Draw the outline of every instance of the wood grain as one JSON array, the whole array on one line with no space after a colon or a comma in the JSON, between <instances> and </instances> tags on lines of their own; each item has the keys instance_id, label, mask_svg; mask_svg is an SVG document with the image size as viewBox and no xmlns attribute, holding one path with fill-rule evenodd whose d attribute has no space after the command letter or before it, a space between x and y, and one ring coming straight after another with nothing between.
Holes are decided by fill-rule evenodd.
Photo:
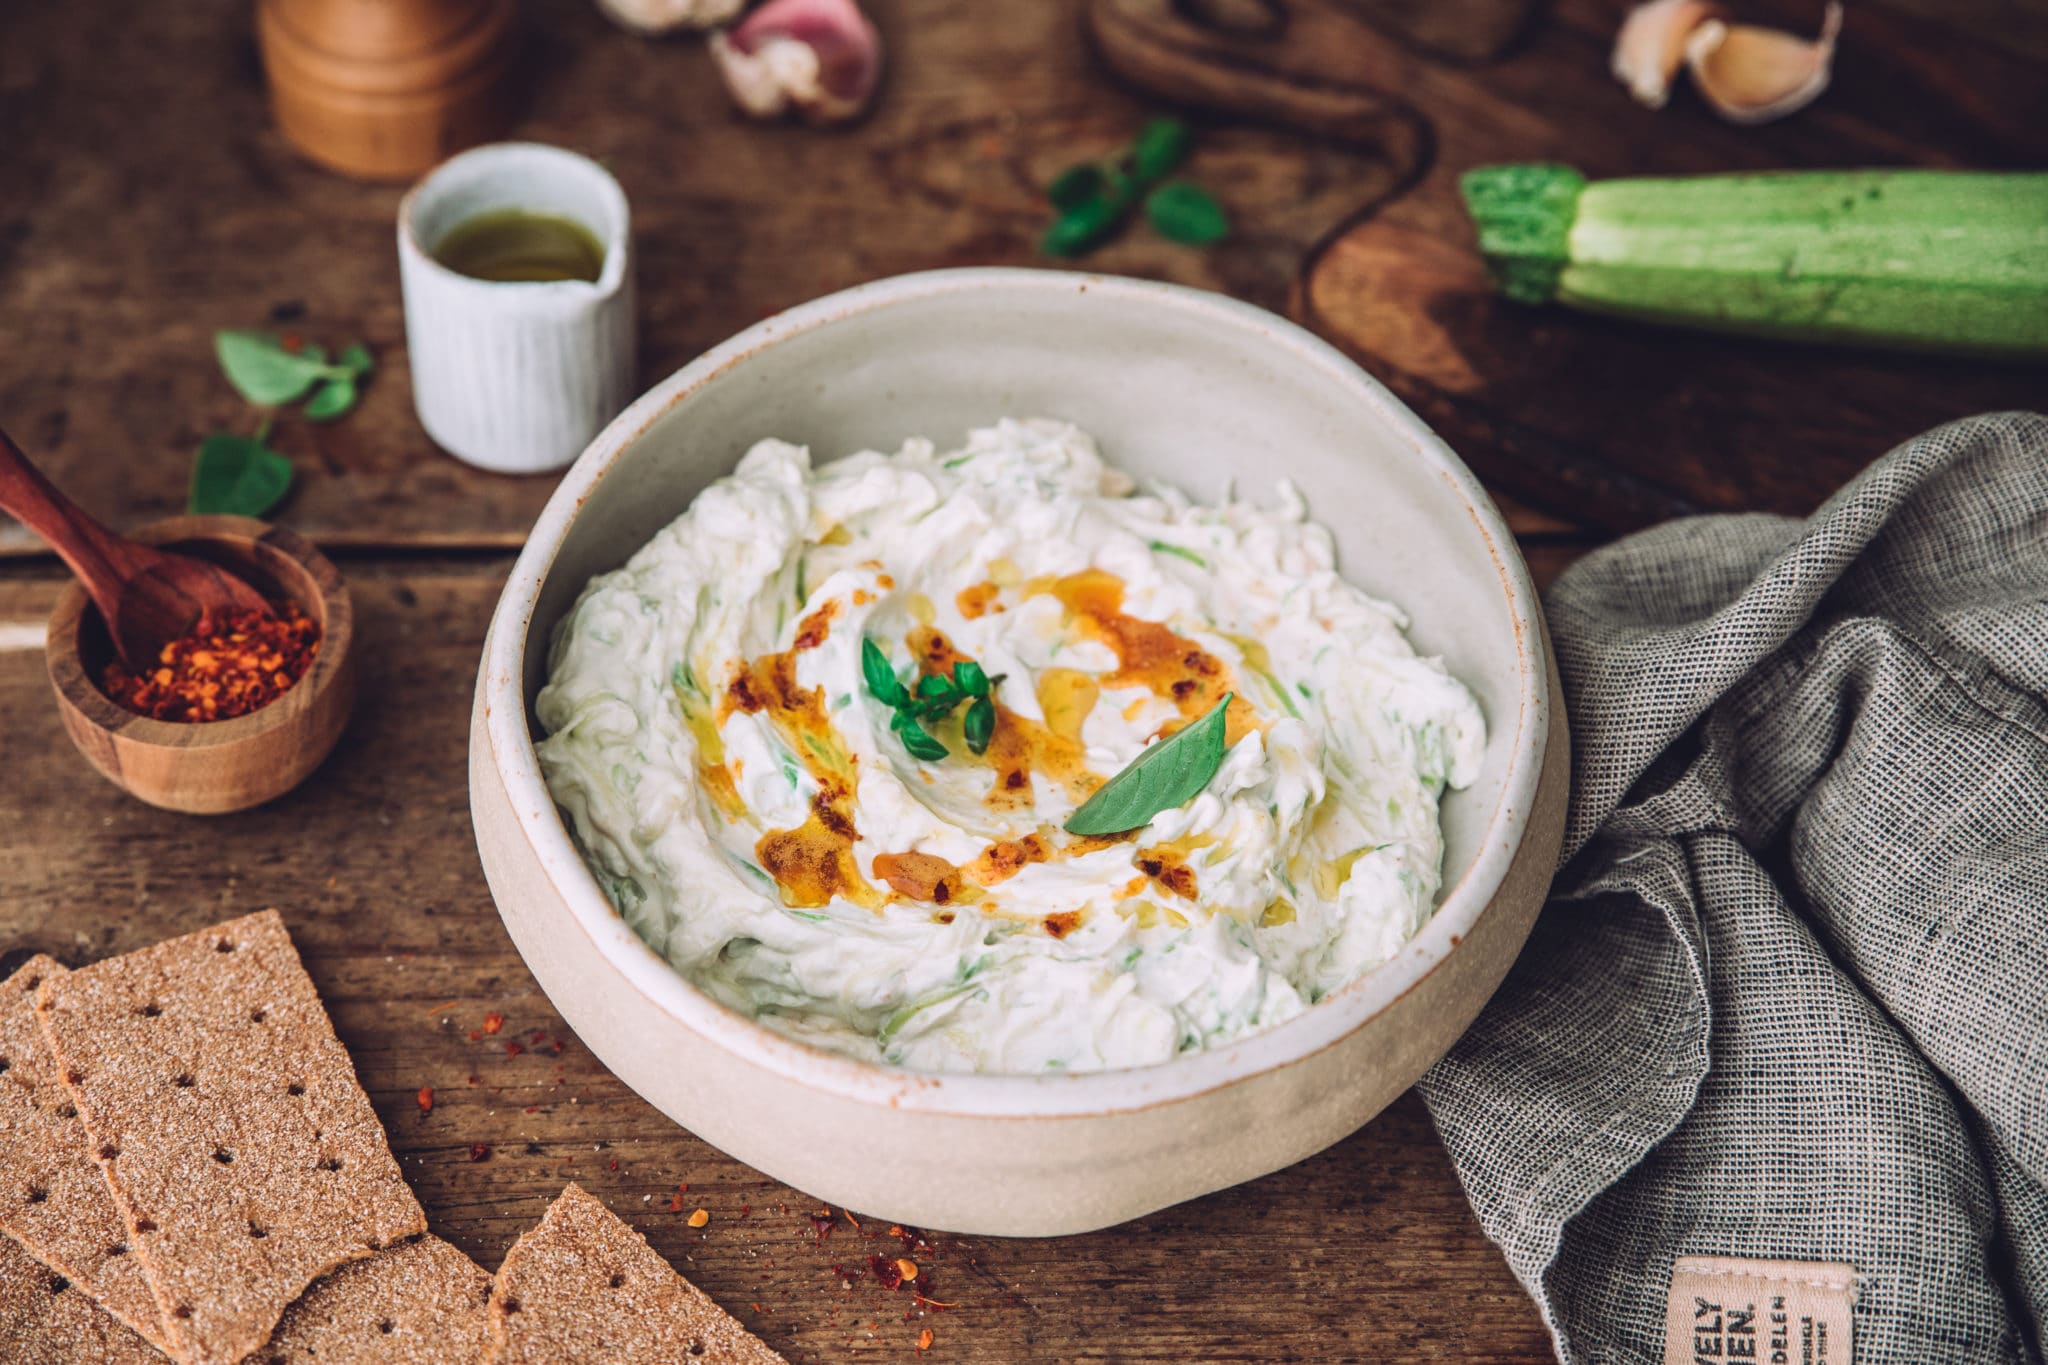
<instances>
[{"instance_id":1,"label":"wood grain","mask_svg":"<svg viewBox=\"0 0 2048 1365\"><path fill-rule=\"evenodd\" d=\"M820 1243L806 1198L713 1151L628 1092L563 1028L502 932L470 843L465 783L465 724L477 655L502 571L427 575L360 561L349 565L364 671L359 712L332 759L299 791L233 819L202 821L150 809L122 796L88 769L62 735L37 650L0 650L0 828L8 831L0 875L0 973L39 949L73 966L274 904L284 916L435 1231L491 1269L570 1178L602 1197L702 1288L793 1360L912 1359L919 1330L933 1328L935 1361L1544 1361L1548 1342L1530 1305L1474 1222L1426 1116L1411 1095L1351 1139L1291 1170L1100 1234L1044 1241L933 1236L931 1252L916 1251L932 1297L958 1306L919 1315L909 1293L883 1291L864 1274L850 1291L833 1272L905 1247L865 1219L866 1239L842 1213ZM57 596L52 579L0 581L0 625L39 622ZM960 1160L960 1154L889 1152L874 1160ZM712 1218L700 1233L684 1221L700 1205ZM490 1011L503 1013L502 1032L482 1032Z\"/></svg>"},{"instance_id":2,"label":"wood grain","mask_svg":"<svg viewBox=\"0 0 2048 1365\"><path fill-rule=\"evenodd\" d=\"M274 701L246 715L202 725L165 721L133 713L110 698L98 684L110 657L106 630L77 584L66 589L50 615L44 641L46 670L66 729L80 752L108 781L153 805L190 813L213 814L240 811L291 789L326 758L337 742L355 704L357 668L351 594L333 563L290 529L232 515L172 518L137 529L135 547L172 545L245 588L253 584L275 599L292 601L321 628L318 652L304 676Z\"/></svg>"},{"instance_id":3,"label":"wood grain","mask_svg":"<svg viewBox=\"0 0 2048 1365\"><path fill-rule=\"evenodd\" d=\"M1519 160L1563 160L1597 176L1894 164L2012 168L2048 165L2048 90L2035 63L2003 46L1980 6L1949 22L1923 5L1855 5L1840 47L1835 85L1810 111L1762 129L1723 124L1687 91L1661 112L1636 107L1605 69L1623 0L1559 0L1520 42L1494 44L1480 61L1444 61L1398 0L1268 0L1285 24L1250 37L1165 0L1089 0L1088 12L1119 75L1157 94L1191 90L1197 103L1260 115L1325 136L1332 89L1361 105L1393 102L1425 123L1432 162L1415 170L1415 189L1373 202L1307 256L1294 309L1413 405L1483 477L1537 505L1612 533L1699 510L1808 511L1865 464L1908 436L1968 413L2036 405L2048 397L2048 371L1706 337L1509 304L1493 295L1455 190L1456 175L1474 165ZM1816 26L1819 0L1736 8L1797 30ZM1405 159L1417 134L1397 124L1388 154ZM1466 2L1443 10L1497 19L1501 8Z\"/></svg>"},{"instance_id":4,"label":"wood grain","mask_svg":"<svg viewBox=\"0 0 2048 1365\"><path fill-rule=\"evenodd\" d=\"M356 413L328 426L283 418L271 442L295 462L300 482L277 516L327 546L517 546L555 481L476 472L434 449L413 418L393 238L401 187L359 186L297 157L268 121L247 3L224 0L141 6L79 0L70 5L0 5L0 316L0 420L88 510L119 528L181 510L197 441L215 429L252 430L258 419L220 377L209 347L214 328L278 326L332 347L366 339L380 362ZM535 0L526 6L532 74L516 135L596 155L617 174L634 205L644 386L756 319L830 291L889 274L954 264L1047 264L1035 245L1049 218L1040 188L1069 163L1115 152L1158 105L1107 83L1086 49L1072 3L1007 4L993 23L983 8L933 0L880 0L872 6L890 52L885 88L872 118L832 134L751 122L732 112L700 41L639 39L604 20L590 0ZM1206 128L1189 171L1223 195L1238 225L1232 241L1206 253L1166 243L1141 226L1088 258L1090 268L1179 280L1282 308L1304 248L1362 201L1378 164L1369 154L1267 127ZM0 519L0 555L34 551L33 537Z\"/></svg>"}]
</instances>

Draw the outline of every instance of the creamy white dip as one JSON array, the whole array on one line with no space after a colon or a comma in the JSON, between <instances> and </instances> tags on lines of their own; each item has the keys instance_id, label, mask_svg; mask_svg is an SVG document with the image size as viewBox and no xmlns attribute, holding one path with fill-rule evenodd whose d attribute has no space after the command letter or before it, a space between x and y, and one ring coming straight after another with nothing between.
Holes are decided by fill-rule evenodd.
<instances>
[{"instance_id":1,"label":"creamy white dip","mask_svg":"<svg viewBox=\"0 0 2048 1365\"><path fill-rule=\"evenodd\" d=\"M766 439L617 571L594 578L558 629L538 707L542 772L599 882L631 927L699 988L782 1033L843 1053L924 1070L1079 1070L1153 1063L1282 1022L1392 955L1430 916L1441 875L1440 793L1474 780L1485 730L1472 694L1404 638L1405 617L1337 576L1331 539L1286 483L1270 508L1234 499L1203 506L1170 486L1134 492L1082 431L1055 421L1004 421L945 453L922 440L813 467L806 449ZM1229 750L1206 790L1124 838L1081 839L1061 829L1080 801L1160 738L1210 710L1229 691ZM999 720L985 755L963 741L963 710L930 726L946 758L913 758L862 678L862 639L874 640L907 685L972 659L992 678Z\"/></svg>"}]
</instances>

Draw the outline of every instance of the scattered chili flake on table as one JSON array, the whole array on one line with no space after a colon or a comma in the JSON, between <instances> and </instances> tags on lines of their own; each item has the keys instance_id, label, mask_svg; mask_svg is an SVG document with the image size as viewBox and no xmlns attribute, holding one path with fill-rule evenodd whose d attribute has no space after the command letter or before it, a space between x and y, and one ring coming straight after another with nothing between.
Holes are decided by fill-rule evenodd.
<instances>
[{"instance_id":1,"label":"scattered chili flake on table","mask_svg":"<svg viewBox=\"0 0 2048 1365\"><path fill-rule=\"evenodd\" d=\"M516 1041L508 1041L506 1045L506 1049L508 1057L516 1057L522 1054L525 1049Z\"/></svg>"},{"instance_id":2,"label":"scattered chili flake on table","mask_svg":"<svg viewBox=\"0 0 2048 1365\"><path fill-rule=\"evenodd\" d=\"M919 1333L917 1349L920 1354L930 1350L934 1341L935 1335L932 1329L926 1328Z\"/></svg>"},{"instance_id":3,"label":"scattered chili flake on table","mask_svg":"<svg viewBox=\"0 0 2048 1365\"><path fill-rule=\"evenodd\" d=\"M421 1087L417 1093L416 1097L419 1109L423 1115L431 1113L434 1101L434 1093L431 1087Z\"/></svg>"},{"instance_id":4,"label":"scattered chili flake on table","mask_svg":"<svg viewBox=\"0 0 2048 1365\"><path fill-rule=\"evenodd\" d=\"M249 714L276 700L306 673L317 654L322 630L294 602L275 603L276 616L251 611L202 616L190 632L162 646L154 668L132 674L118 659L108 662L100 682L106 694L123 708L152 719L184 723L221 721Z\"/></svg>"},{"instance_id":5,"label":"scattered chili flake on table","mask_svg":"<svg viewBox=\"0 0 2048 1365\"><path fill-rule=\"evenodd\" d=\"M485 1161L491 1154L491 1148L488 1143L472 1143L469 1149L469 1160L473 1163Z\"/></svg>"},{"instance_id":6,"label":"scattered chili flake on table","mask_svg":"<svg viewBox=\"0 0 2048 1365\"><path fill-rule=\"evenodd\" d=\"M503 1014L496 1012L490 1012L485 1016L484 1027L484 1033L495 1035L502 1029L504 1022Z\"/></svg>"}]
</instances>

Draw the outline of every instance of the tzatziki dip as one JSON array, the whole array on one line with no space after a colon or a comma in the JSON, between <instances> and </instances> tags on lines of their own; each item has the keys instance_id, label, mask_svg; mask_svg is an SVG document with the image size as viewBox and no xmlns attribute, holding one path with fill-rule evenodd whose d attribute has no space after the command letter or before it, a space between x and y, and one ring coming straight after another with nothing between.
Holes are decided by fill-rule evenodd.
<instances>
[{"instance_id":1,"label":"tzatziki dip","mask_svg":"<svg viewBox=\"0 0 2048 1365\"><path fill-rule=\"evenodd\" d=\"M923 439L814 466L805 448L765 439L618 570L594 578L557 629L537 709L543 774L599 884L630 926L699 989L781 1033L837 1052L920 1070L1018 1073L1137 1066L1224 1043L1291 1018L1394 954L1432 914L1442 866L1439 798L1478 775L1485 725L1469 690L1405 639L1406 617L1338 576L1331 537L1284 482L1267 505L1234 497L1206 505L1167 485L1136 488L1071 424L1006 419L945 452Z\"/></svg>"}]
</instances>

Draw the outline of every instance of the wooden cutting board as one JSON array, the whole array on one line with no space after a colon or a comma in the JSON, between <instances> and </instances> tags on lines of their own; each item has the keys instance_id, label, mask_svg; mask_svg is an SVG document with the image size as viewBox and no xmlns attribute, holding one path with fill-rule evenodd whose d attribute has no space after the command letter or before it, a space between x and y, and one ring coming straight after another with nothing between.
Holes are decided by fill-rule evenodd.
<instances>
[{"instance_id":1,"label":"wooden cutting board","mask_svg":"<svg viewBox=\"0 0 2048 1365\"><path fill-rule=\"evenodd\" d=\"M1086 0L1085 25L1101 57L1122 79L1161 99L1272 123L1375 152L1388 174L1361 188L1356 209L1305 256L1292 301L1297 317L1348 351L1435 426L1488 483L1593 530L1615 532L1702 509L1805 512L1898 440L1967 413L2048 404L2048 369L1698 336L1503 302L1491 292L1455 189L1458 174L1478 164L1536 160L1568 161L1592 176L1887 165L2036 169L2048 166L2048 80L2041 61L2002 42L2013 14L1967 3L1945 13L1914 1L1851 0L1831 88L1814 107L1773 126L1740 129L1720 121L1686 88L1661 112L1636 107L1606 70L1623 0L1214 0ZM1737 4L1738 14L1801 31L1818 28L1820 3Z\"/></svg>"}]
</instances>

